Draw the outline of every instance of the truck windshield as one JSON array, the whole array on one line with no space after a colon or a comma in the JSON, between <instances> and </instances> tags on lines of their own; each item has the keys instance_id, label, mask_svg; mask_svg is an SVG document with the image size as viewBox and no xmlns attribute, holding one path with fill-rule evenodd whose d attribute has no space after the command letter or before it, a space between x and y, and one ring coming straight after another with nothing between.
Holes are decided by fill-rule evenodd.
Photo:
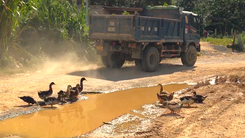
<instances>
[{"instance_id":1,"label":"truck windshield","mask_svg":"<svg viewBox=\"0 0 245 138\"><path fill-rule=\"evenodd\" d=\"M198 26L198 22L196 17L192 15L189 16L189 21L190 25L196 29L200 30L199 29Z\"/></svg>"}]
</instances>

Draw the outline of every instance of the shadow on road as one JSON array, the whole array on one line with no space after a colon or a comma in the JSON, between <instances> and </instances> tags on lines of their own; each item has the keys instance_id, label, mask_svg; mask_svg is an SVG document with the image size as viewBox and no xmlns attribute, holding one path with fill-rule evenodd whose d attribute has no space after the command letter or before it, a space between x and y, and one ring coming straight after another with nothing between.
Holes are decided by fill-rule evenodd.
<instances>
[{"instance_id":1,"label":"shadow on road","mask_svg":"<svg viewBox=\"0 0 245 138\"><path fill-rule=\"evenodd\" d=\"M171 74L176 72L180 72L194 69L196 67L187 67L182 65L170 64L160 64L157 71L153 72L148 72L138 71L135 66L125 67L124 67L120 69L104 68L105 67L91 70L79 71L68 73L68 75L71 75L83 77L90 77L94 78L107 80L114 81L128 80L133 79L146 77L162 75L167 74Z\"/></svg>"},{"instance_id":2,"label":"shadow on road","mask_svg":"<svg viewBox=\"0 0 245 138\"><path fill-rule=\"evenodd\" d=\"M16 107L20 107L25 108L33 106L34 105L20 105L18 106L13 106Z\"/></svg>"}]
</instances>

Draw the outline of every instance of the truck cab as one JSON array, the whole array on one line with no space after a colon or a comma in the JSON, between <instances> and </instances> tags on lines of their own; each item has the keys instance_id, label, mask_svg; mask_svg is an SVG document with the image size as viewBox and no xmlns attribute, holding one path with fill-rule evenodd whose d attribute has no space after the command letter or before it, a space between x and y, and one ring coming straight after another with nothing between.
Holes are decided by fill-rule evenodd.
<instances>
[{"instance_id":1,"label":"truck cab","mask_svg":"<svg viewBox=\"0 0 245 138\"><path fill-rule=\"evenodd\" d=\"M189 44L191 43L196 44L197 50L199 53L200 51L200 29L198 21L198 15L188 11L182 11L182 12L184 15L185 20L183 20L184 23L182 24L185 24L185 34L183 39L185 40L185 43Z\"/></svg>"}]
</instances>

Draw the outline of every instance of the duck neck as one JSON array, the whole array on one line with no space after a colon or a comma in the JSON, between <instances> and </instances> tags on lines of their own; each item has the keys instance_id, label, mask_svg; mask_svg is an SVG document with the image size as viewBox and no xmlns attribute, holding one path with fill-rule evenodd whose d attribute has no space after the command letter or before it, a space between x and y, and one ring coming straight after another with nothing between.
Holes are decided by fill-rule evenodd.
<instances>
[{"instance_id":1,"label":"duck neck","mask_svg":"<svg viewBox=\"0 0 245 138\"><path fill-rule=\"evenodd\" d=\"M193 95L196 96L196 92L193 92Z\"/></svg>"},{"instance_id":2,"label":"duck neck","mask_svg":"<svg viewBox=\"0 0 245 138\"><path fill-rule=\"evenodd\" d=\"M51 83L49 86L49 91L52 92L53 92L52 85Z\"/></svg>"},{"instance_id":3,"label":"duck neck","mask_svg":"<svg viewBox=\"0 0 245 138\"><path fill-rule=\"evenodd\" d=\"M83 80L81 80L80 83L80 88L79 88L81 92L83 89Z\"/></svg>"},{"instance_id":4,"label":"duck neck","mask_svg":"<svg viewBox=\"0 0 245 138\"><path fill-rule=\"evenodd\" d=\"M163 90L162 86L161 85L160 92L160 94Z\"/></svg>"},{"instance_id":5,"label":"duck neck","mask_svg":"<svg viewBox=\"0 0 245 138\"><path fill-rule=\"evenodd\" d=\"M171 93L169 97L169 99L172 99L173 97L173 93Z\"/></svg>"},{"instance_id":6,"label":"duck neck","mask_svg":"<svg viewBox=\"0 0 245 138\"><path fill-rule=\"evenodd\" d=\"M70 88L68 86L67 90L67 94L65 95L69 96L70 94Z\"/></svg>"}]
</instances>

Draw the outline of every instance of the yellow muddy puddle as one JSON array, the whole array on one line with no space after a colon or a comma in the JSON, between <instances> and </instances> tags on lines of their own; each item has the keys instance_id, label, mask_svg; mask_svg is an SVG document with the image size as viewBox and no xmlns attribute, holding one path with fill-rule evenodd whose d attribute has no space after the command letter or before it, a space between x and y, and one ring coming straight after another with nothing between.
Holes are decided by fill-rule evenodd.
<instances>
[{"instance_id":1,"label":"yellow muddy puddle","mask_svg":"<svg viewBox=\"0 0 245 138\"><path fill-rule=\"evenodd\" d=\"M31 114L23 115L17 117L4 120L0 122L0 136L17 135L28 138L47 138L66 137L70 137L79 135L84 134L95 129L103 124L103 122L108 122L121 115L128 113L133 109L140 109L142 105L146 104L150 104L157 101L156 93L159 92L160 88L158 85L153 87L137 88L104 94L98 94L88 95L89 99L77 102L71 104L61 105L57 105L56 104L57 108L48 110L42 110ZM164 86L164 90L170 92L179 90L187 87L187 84L172 84Z\"/></svg>"}]
</instances>

